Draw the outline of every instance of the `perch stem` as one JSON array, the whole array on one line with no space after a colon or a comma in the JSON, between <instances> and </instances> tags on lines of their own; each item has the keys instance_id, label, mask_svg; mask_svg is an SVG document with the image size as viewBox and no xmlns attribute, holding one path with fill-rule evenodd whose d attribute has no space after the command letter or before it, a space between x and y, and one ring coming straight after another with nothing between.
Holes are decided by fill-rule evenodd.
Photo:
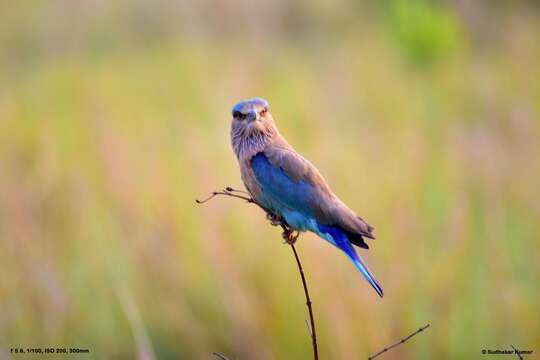
<instances>
[{"instance_id":1,"label":"perch stem","mask_svg":"<svg viewBox=\"0 0 540 360\"><path fill-rule=\"evenodd\" d=\"M312 342L314 360L318 360L318 350L316 332L314 319L312 307L312 302L310 298L306 280L301 263L294 244L290 244L293 251L298 267L300 273L305 295L306 299L306 305L308 309L310 322L310 327L308 328Z\"/></svg>"}]
</instances>

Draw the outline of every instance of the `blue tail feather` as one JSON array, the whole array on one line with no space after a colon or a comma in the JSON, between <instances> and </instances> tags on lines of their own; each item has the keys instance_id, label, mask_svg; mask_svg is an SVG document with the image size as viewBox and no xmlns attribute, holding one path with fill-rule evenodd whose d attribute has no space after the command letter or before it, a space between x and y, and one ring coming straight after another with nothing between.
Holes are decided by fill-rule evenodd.
<instances>
[{"instance_id":1,"label":"blue tail feather","mask_svg":"<svg viewBox=\"0 0 540 360\"><path fill-rule=\"evenodd\" d=\"M318 224L318 228L322 237L328 240L344 252L354 265L375 290L380 297L383 297L383 290L369 270L367 266L358 255L345 234L342 230L334 226L329 226ZM332 239L327 239L328 235Z\"/></svg>"}]
</instances>

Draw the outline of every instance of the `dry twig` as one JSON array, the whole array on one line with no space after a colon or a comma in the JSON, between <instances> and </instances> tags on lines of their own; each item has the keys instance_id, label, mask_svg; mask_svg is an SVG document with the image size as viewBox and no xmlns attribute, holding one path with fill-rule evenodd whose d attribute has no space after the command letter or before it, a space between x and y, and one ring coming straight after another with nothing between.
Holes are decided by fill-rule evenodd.
<instances>
[{"instance_id":1,"label":"dry twig","mask_svg":"<svg viewBox=\"0 0 540 360\"><path fill-rule=\"evenodd\" d=\"M397 342L385 348L373 355L368 358L368 360L371 360L388 351L393 348L398 346L404 343L411 338L431 326L428 324L420 328L413 333L404 338Z\"/></svg>"},{"instance_id":2,"label":"dry twig","mask_svg":"<svg viewBox=\"0 0 540 360\"><path fill-rule=\"evenodd\" d=\"M292 249L296 260L301 277L304 289L306 300L306 305L308 309L310 322L310 326L308 328L310 336L312 340L312 344L314 356L314 359L318 359L318 350L316 334L314 319L312 307L312 303L310 298L307 285L301 263L298 256L297 252L293 244L291 244Z\"/></svg>"},{"instance_id":3,"label":"dry twig","mask_svg":"<svg viewBox=\"0 0 540 360\"><path fill-rule=\"evenodd\" d=\"M520 360L523 360L523 358L521 354L518 349L515 348L514 345L511 344L510 346L511 346L516 354Z\"/></svg>"},{"instance_id":4,"label":"dry twig","mask_svg":"<svg viewBox=\"0 0 540 360\"><path fill-rule=\"evenodd\" d=\"M214 352L213 355L221 359L222 360L229 360L228 358L220 353Z\"/></svg>"}]
</instances>

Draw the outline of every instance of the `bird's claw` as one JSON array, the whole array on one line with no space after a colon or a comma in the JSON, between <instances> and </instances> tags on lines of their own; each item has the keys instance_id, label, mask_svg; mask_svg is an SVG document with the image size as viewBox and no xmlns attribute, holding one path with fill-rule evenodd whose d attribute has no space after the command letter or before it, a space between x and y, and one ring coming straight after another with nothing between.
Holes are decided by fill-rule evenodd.
<instances>
[{"instance_id":1,"label":"bird's claw","mask_svg":"<svg viewBox=\"0 0 540 360\"><path fill-rule=\"evenodd\" d=\"M294 245L298 238L300 234L300 232L296 232L292 230L288 229L287 229L283 231L282 236L284 240L283 244Z\"/></svg>"},{"instance_id":2,"label":"bird's claw","mask_svg":"<svg viewBox=\"0 0 540 360\"><path fill-rule=\"evenodd\" d=\"M282 220L280 216L271 213L267 213L267 218L272 226L278 226L282 224Z\"/></svg>"},{"instance_id":3,"label":"bird's claw","mask_svg":"<svg viewBox=\"0 0 540 360\"><path fill-rule=\"evenodd\" d=\"M283 236L284 242L282 243L286 244L293 245L299 237L300 232L292 230L281 216L270 212L267 212L266 216L272 226L281 226L283 229L282 238Z\"/></svg>"}]
</instances>

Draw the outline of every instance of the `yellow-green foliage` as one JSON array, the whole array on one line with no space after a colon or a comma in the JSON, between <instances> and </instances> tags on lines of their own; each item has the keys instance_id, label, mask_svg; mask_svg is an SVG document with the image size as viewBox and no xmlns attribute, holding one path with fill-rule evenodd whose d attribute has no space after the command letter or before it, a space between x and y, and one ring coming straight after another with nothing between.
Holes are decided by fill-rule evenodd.
<instances>
[{"instance_id":1,"label":"yellow-green foliage","mask_svg":"<svg viewBox=\"0 0 540 360\"><path fill-rule=\"evenodd\" d=\"M480 33L450 9L422 10L424 5L389 4L392 20L365 4L360 9L342 1L334 7L317 2L314 13L297 21L303 33L291 39L295 22L275 21L280 9L247 13L278 25L257 32L249 22L242 33L222 31L219 13L232 22L243 17L224 4L224 9L193 7L212 19L205 27L145 32L146 17L121 22L122 7L89 14L86 9L57 9L36 1L37 12L25 5L17 5L1 28L3 58L0 73L0 348L5 353L13 346L89 347L92 358L131 358L148 354L160 359L208 359L215 350L236 359L309 359L311 350L304 320L307 316L300 281L291 251L257 208L224 197L199 207L193 201L227 185L241 187L237 165L229 145L229 110L236 100L257 95L266 98L283 135L324 173L337 194L375 227L377 238L363 254L386 291L381 301L344 256L313 235L302 235L298 246L312 292L322 359L360 359L429 322L433 327L384 358L437 359L480 358L480 350L510 347L540 351L540 254L538 250L540 215L540 85L538 15L534 7L496 13L505 31L498 35ZM172 26L173 12L140 12ZM348 19L346 24L337 20L336 8ZM412 13L425 24L405 19ZM140 22L143 30L124 30ZM39 21L63 12L61 19ZM308 37L314 23L316 36ZM317 15L322 8L329 18Z\"/></svg>"}]
</instances>

